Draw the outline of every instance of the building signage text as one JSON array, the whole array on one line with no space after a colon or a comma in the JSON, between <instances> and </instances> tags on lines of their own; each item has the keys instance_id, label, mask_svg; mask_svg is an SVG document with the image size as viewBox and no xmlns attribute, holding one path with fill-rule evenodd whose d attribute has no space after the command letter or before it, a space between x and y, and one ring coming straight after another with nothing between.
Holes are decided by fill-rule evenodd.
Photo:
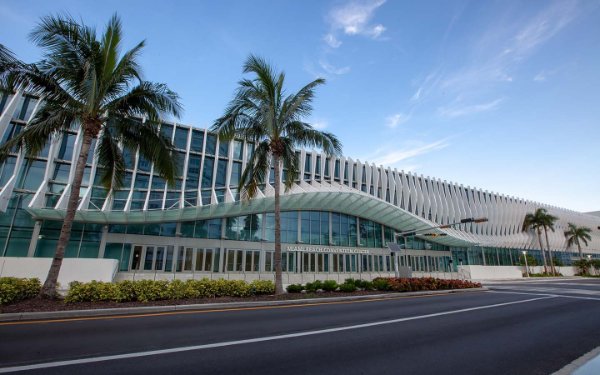
<instances>
[{"instance_id":1,"label":"building signage text","mask_svg":"<svg viewBox=\"0 0 600 375\"><path fill-rule=\"evenodd\" d=\"M332 253L353 254L370 254L369 250L364 249L342 248L323 247L305 246L287 246L286 250L293 252L299 252L322 253Z\"/></svg>"}]
</instances>

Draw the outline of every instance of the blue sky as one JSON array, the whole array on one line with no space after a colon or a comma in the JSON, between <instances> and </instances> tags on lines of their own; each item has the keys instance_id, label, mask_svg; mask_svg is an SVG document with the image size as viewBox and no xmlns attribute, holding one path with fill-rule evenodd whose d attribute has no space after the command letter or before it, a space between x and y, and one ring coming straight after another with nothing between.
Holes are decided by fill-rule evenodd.
<instances>
[{"instance_id":1,"label":"blue sky","mask_svg":"<svg viewBox=\"0 0 600 375\"><path fill-rule=\"evenodd\" d=\"M311 123L336 134L343 142L345 155L358 159L501 193L581 211L600 210L600 1L383 1L179 1L39 1L3 0L0 4L0 40L26 62L40 58L40 52L26 37L41 16L64 11L101 30L113 12L118 12L124 24L125 44L129 48L142 39L148 40L142 59L146 79L166 83L181 96L186 111L180 122L201 127L208 127L222 112L242 75L241 65L250 52L261 55L286 72L288 90L295 90L317 77L326 77L327 84L319 88Z\"/></svg>"}]
</instances>

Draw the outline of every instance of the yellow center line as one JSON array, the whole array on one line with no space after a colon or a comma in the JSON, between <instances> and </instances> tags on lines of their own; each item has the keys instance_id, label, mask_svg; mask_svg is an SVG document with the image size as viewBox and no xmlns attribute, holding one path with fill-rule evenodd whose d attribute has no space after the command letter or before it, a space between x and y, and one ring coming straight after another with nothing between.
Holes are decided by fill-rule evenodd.
<instances>
[{"instance_id":1,"label":"yellow center line","mask_svg":"<svg viewBox=\"0 0 600 375\"><path fill-rule=\"evenodd\" d=\"M149 317L189 314L199 314L223 312L251 311L256 310L282 309L308 307L326 305L334 305L375 302L390 300L407 299L421 298L442 296L446 296L449 294L429 294L431 295L411 296L402 296L350 301L319 302L303 304L296 304L269 306L243 307L235 308L228 308L204 310L191 310L171 311L152 313L117 315L57 319L35 320L4 322L0 322L0 326L20 325L41 324L57 323L81 321L107 320L118 319L127 319ZM480 293L485 291L475 291L474 293Z\"/></svg>"}]
</instances>

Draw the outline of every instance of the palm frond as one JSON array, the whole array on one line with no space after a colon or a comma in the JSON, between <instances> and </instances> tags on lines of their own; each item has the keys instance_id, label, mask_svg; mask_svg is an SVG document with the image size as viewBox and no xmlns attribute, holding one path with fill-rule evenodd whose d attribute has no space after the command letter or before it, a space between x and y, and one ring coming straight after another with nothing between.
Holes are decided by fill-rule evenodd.
<instances>
[{"instance_id":1,"label":"palm frond","mask_svg":"<svg viewBox=\"0 0 600 375\"><path fill-rule=\"evenodd\" d=\"M271 156L270 151L270 146L268 141L262 141L256 148L242 173L238 187L242 200L248 200L256 196L261 185L265 183L266 175L270 168L270 160Z\"/></svg>"},{"instance_id":2,"label":"palm frond","mask_svg":"<svg viewBox=\"0 0 600 375\"><path fill-rule=\"evenodd\" d=\"M177 171L177 167L180 161L177 153L173 151L173 146L170 140L161 134L158 129L157 124L149 121L142 122L128 118L123 118L114 120L114 136L123 143L123 146L135 151L139 145L139 152L142 157L153 163L155 172L167 181L170 186L174 185Z\"/></svg>"},{"instance_id":3,"label":"palm frond","mask_svg":"<svg viewBox=\"0 0 600 375\"><path fill-rule=\"evenodd\" d=\"M182 111L182 107L179 101L179 96L164 84L148 82L141 82L126 94L113 100L106 104L105 109L112 114L125 117L146 117L152 122L157 122L167 114L173 115L179 117Z\"/></svg>"},{"instance_id":4,"label":"palm frond","mask_svg":"<svg viewBox=\"0 0 600 375\"><path fill-rule=\"evenodd\" d=\"M336 136L331 133L317 130L313 128L310 124L299 121L294 121L287 124L285 128L289 138L293 139L296 145L307 148L314 147L322 149L327 155L336 155L340 154L342 148L341 143Z\"/></svg>"},{"instance_id":5,"label":"palm frond","mask_svg":"<svg viewBox=\"0 0 600 375\"><path fill-rule=\"evenodd\" d=\"M125 162L121 151L116 140L116 138L111 131L111 127L105 127L100 135L96 152L96 156L98 160L99 167L101 167L100 180L100 184L107 189L118 189L122 187L125 174Z\"/></svg>"},{"instance_id":6,"label":"palm frond","mask_svg":"<svg viewBox=\"0 0 600 375\"><path fill-rule=\"evenodd\" d=\"M284 183L287 192L293 185L300 172L300 168L297 156L295 151L294 142L289 138L280 138L283 145L283 151L281 155L281 159L283 167L286 172Z\"/></svg>"}]
</instances>

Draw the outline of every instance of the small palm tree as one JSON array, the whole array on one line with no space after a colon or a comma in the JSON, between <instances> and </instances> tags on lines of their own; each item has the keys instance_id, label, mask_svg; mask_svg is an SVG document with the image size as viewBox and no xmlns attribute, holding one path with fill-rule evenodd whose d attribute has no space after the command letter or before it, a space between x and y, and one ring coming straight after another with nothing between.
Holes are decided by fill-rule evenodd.
<instances>
[{"instance_id":1,"label":"small palm tree","mask_svg":"<svg viewBox=\"0 0 600 375\"><path fill-rule=\"evenodd\" d=\"M318 147L328 154L341 154L341 144L333 134L316 130L302 119L311 114L315 88L325 82L323 79L314 80L293 94L284 97L284 73L277 73L266 61L251 54L244 64L243 73L254 73L255 78L241 80L235 96L225 110L225 114L214 122L212 130L218 132L220 140L227 141L237 138L253 142L256 146L255 150L240 178L239 189L243 201L255 197L259 188L264 183L269 169L274 166L275 224L275 282L277 295L283 293L282 280L280 215L281 167L285 168L284 184L287 191L299 174L298 161L295 152L295 147Z\"/></svg>"},{"instance_id":2,"label":"small palm tree","mask_svg":"<svg viewBox=\"0 0 600 375\"><path fill-rule=\"evenodd\" d=\"M542 256L544 268L544 273L547 273L547 264L541 234L542 229L546 220L545 216L546 214L546 210L542 208L538 208L534 213L530 213L526 214L522 227L522 230L525 231L533 230L536 232L538 239Z\"/></svg>"},{"instance_id":3,"label":"small palm tree","mask_svg":"<svg viewBox=\"0 0 600 375\"><path fill-rule=\"evenodd\" d=\"M0 159L5 158L13 147L22 147L27 156L35 156L41 151L51 135L63 132L75 124L81 128L82 139L76 163L76 167L63 224L52 264L40 295L49 298L55 297L57 280L79 200L80 189L86 163L93 139L98 139L96 156L102 168L101 183L108 189L121 187L125 172L125 165L120 145L134 151L139 147L139 154L153 163L155 171L170 183L174 183L176 167L171 142L158 132L158 119L165 114L179 116L181 108L177 94L168 89L166 85L143 81L138 59L144 45L144 41L123 54L119 53L122 43L121 22L115 14L109 21L103 34L98 37L94 28L79 24L68 16L44 17L30 36L31 40L45 51L44 60L31 65L13 64L0 74L0 86L25 90L44 99L42 107L22 131L0 148Z\"/></svg>"},{"instance_id":4,"label":"small palm tree","mask_svg":"<svg viewBox=\"0 0 600 375\"><path fill-rule=\"evenodd\" d=\"M578 248L579 254L579 258L583 260L583 256L580 242L582 242L587 246L589 241L591 241L591 229L587 227L580 227L572 223L568 223L568 230L564 232L564 234L567 240L567 246L570 247L574 244L576 244Z\"/></svg>"}]
</instances>

